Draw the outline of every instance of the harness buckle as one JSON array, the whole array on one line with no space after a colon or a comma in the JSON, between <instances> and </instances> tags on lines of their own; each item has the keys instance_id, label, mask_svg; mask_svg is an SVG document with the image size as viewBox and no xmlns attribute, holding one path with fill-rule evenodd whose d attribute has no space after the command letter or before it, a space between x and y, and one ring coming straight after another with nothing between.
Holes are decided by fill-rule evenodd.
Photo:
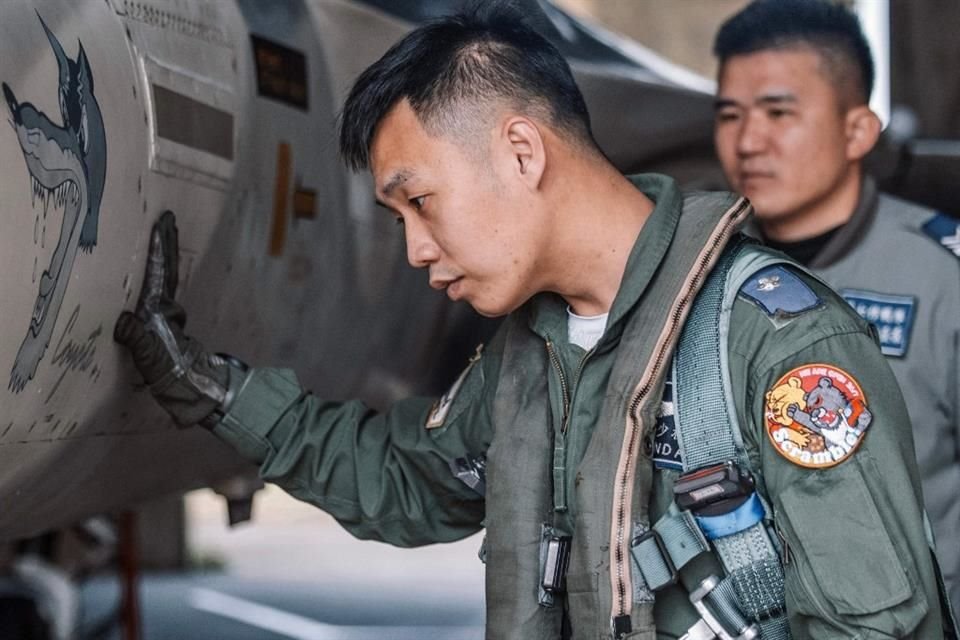
<instances>
[{"instance_id":1,"label":"harness buckle","mask_svg":"<svg viewBox=\"0 0 960 640\"><path fill-rule=\"evenodd\" d=\"M652 539L663 562L664 566L669 574L669 580L652 588L658 590L668 585L679 583L679 573L659 532L655 528L651 528L636 537L631 541L631 548L637 548L648 540Z\"/></svg>"},{"instance_id":2,"label":"harness buckle","mask_svg":"<svg viewBox=\"0 0 960 640\"><path fill-rule=\"evenodd\" d=\"M676 504L682 510L690 510L698 516L713 516L726 514L741 506L755 490L755 481L749 470L740 468L734 461L727 461L720 464L705 467L680 475L673 488Z\"/></svg>"},{"instance_id":3,"label":"harness buckle","mask_svg":"<svg viewBox=\"0 0 960 640\"><path fill-rule=\"evenodd\" d=\"M728 632L720 621L712 612L705 601L706 597L720 584L720 579L715 575L711 575L702 581L689 597L692 604L701 618L680 640L712 640L716 637L720 640L754 640L760 637L760 629L754 624L746 625L736 631L737 636Z\"/></svg>"}]
</instances>

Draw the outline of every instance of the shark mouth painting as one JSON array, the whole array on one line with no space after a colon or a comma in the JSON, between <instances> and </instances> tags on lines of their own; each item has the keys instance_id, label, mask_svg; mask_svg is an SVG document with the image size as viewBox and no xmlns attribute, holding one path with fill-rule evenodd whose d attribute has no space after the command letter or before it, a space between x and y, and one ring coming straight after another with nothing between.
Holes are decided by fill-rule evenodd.
<instances>
[{"instance_id":1,"label":"shark mouth painting","mask_svg":"<svg viewBox=\"0 0 960 640\"><path fill-rule=\"evenodd\" d=\"M30 102L19 103L12 88L4 81L2 89L10 114L10 123L16 134L27 167L35 208L40 201L43 207L43 226L50 204L63 211L59 238L48 265L39 278L39 289L27 332L12 368L8 388L18 394L33 377L50 341L69 281L78 249L91 253L97 241L99 211L105 180L107 150L103 119L94 92L93 74L81 43L75 60L68 57L60 43L41 18L40 21L58 63L58 91L62 125L57 124Z\"/></svg>"}]
</instances>

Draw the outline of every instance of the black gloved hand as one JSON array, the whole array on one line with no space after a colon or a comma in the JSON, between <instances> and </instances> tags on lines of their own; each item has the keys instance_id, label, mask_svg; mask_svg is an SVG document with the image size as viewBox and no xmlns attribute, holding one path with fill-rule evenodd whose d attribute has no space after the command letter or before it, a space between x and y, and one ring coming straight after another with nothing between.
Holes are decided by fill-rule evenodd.
<instances>
[{"instance_id":1,"label":"black gloved hand","mask_svg":"<svg viewBox=\"0 0 960 640\"><path fill-rule=\"evenodd\" d=\"M231 367L220 357L207 354L200 343L182 333L186 320L185 310L174 300L178 279L178 235L174 214L167 210L152 227L146 271L135 312L123 311L114 328L114 340L130 350L135 364L157 400L180 426L189 426L204 421L209 422L218 410L222 410L228 395Z\"/></svg>"}]
</instances>

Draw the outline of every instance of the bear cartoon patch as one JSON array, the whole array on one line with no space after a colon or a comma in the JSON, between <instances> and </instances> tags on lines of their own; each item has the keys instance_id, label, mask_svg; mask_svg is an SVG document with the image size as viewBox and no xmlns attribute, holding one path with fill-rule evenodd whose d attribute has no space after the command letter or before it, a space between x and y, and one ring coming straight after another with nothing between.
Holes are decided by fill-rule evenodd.
<instances>
[{"instance_id":1,"label":"bear cartoon patch","mask_svg":"<svg viewBox=\"0 0 960 640\"><path fill-rule=\"evenodd\" d=\"M783 375L765 395L765 418L768 437L778 452L792 462L808 468L828 468L840 463L851 455L859 445L872 420L872 414L867 406L866 399L858 382L846 372L834 366L823 364L809 364L794 369Z\"/></svg>"}]
</instances>

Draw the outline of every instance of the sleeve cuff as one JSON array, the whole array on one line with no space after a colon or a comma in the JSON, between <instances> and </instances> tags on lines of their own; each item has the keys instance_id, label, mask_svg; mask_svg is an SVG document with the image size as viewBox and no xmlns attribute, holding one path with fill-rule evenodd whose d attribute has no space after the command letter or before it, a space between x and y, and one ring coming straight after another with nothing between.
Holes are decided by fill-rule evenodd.
<instances>
[{"instance_id":1,"label":"sleeve cuff","mask_svg":"<svg viewBox=\"0 0 960 640\"><path fill-rule=\"evenodd\" d=\"M303 396L304 392L294 372L287 369L254 369L248 375L224 416L212 429L217 436L233 446L242 456L256 463L262 463L273 448L267 436L276 424Z\"/></svg>"}]
</instances>

